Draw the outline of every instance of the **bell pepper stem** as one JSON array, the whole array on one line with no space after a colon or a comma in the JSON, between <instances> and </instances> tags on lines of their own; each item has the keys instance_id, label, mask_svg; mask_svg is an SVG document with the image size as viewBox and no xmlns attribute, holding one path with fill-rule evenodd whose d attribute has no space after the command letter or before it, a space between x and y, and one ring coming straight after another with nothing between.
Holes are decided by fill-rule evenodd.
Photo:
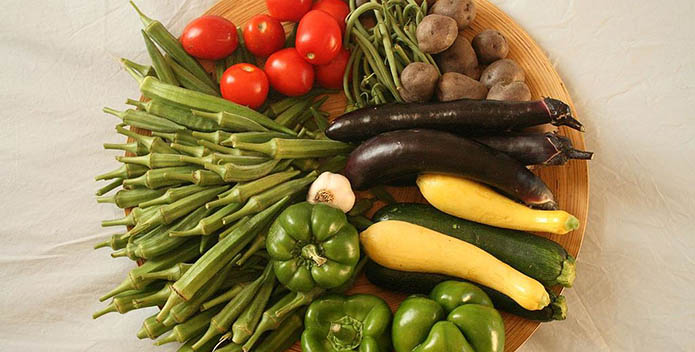
<instances>
[{"instance_id":1,"label":"bell pepper stem","mask_svg":"<svg viewBox=\"0 0 695 352\"><path fill-rule=\"evenodd\" d=\"M307 244L309 245L305 245L302 249L302 255L304 258L313 260L316 264L317 266L321 266L327 262L327 259L319 254L316 245L312 244Z\"/></svg>"}]
</instances>

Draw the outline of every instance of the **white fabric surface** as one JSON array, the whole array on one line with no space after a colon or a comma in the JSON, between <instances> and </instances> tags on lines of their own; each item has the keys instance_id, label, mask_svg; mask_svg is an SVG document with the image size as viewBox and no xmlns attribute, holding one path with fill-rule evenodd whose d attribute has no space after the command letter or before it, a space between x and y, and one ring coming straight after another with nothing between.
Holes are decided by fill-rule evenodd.
<instances>
[{"instance_id":1,"label":"white fabric surface","mask_svg":"<svg viewBox=\"0 0 695 352\"><path fill-rule=\"evenodd\" d=\"M518 21L545 49L566 82L585 127L588 148L597 153L590 165L591 187L590 216L584 244L578 260L578 274L575 287L565 291L570 309L567 321L544 324L520 351L692 351L695 344L695 238L692 234L695 199L695 124L691 118L695 99L695 3L686 0L648 1L613 0L553 1L499 0L493 1ZM153 313L153 309L124 315L110 314L92 322L91 313L104 306L95 299L117 283L132 265L128 260L111 260L104 250L92 251L91 246L112 232L99 226L100 219L120 217L122 213L112 205L94 203L94 175L114 168L113 153L102 151L101 143L122 141L113 131L114 119L99 112L104 105L120 108L126 97L138 97L136 85L119 67L115 58L124 57L146 62L138 19L125 0L81 1L45 1L4 0L0 16L0 152L0 239L0 351L175 351L174 346L156 347L134 336L143 318ZM179 32L185 23L213 4L214 0L139 1L144 11Z\"/></svg>"}]
</instances>

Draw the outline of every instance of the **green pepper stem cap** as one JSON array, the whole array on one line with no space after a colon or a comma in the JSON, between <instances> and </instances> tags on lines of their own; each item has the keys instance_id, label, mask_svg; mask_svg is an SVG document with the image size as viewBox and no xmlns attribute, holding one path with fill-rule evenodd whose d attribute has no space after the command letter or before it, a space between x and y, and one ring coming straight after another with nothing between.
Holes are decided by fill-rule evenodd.
<instances>
[{"instance_id":1,"label":"green pepper stem cap","mask_svg":"<svg viewBox=\"0 0 695 352\"><path fill-rule=\"evenodd\" d=\"M317 266L321 266L327 262L326 258L319 255L316 245L312 244L308 244L303 247L301 251L302 255L304 258L313 260L316 264Z\"/></svg>"},{"instance_id":2,"label":"green pepper stem cap","mask_svg":"<svg viewBox=\"0 0 695 352\"><path fill-rule=\"evenodd\" d=\"M362 323L359 321L351 317L346 315L337 320L338 321L331 322L327 338L336 351L355 350L360 345L362 338Z\"/></svg>"}]
</instances>

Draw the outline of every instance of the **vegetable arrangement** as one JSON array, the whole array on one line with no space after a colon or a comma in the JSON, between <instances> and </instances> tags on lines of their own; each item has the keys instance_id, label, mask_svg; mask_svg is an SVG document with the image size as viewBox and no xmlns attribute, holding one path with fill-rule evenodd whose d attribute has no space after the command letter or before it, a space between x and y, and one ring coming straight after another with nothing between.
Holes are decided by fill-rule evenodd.
<instances>
[{"instance_id":1,"label":"vegetable arrangement","mask_svg":"<svg viewBox=\"0 0 695 352\"><path fill-rule=\"evenodd\" d=\"M266 0L269 13L254 16L241 28L220 16L203 16L189 23L178 40L159 22L146 16L133 4L145 28L141 31L152 66L121 59L124 68L138 83L143 101L128 99L129 110L102 109L120 120L115 132L129 138L125 144L105 143L104 149L125 151L120 167L95 178L109 182L97 191L98 203L110 203L127 210L124 218L102 221L102 226L127 226L94 247L109 247L113 258L126 257L138 263L116 287L99 298L112 301L92 317L158 306L159 312L145 319L137 337L156 340L155 344L182 343L181 351L282 351L301 338L302 349L311 352L361 350L409 352L457 350L483 352L504 350L504 324L496 308L531 320L546 321L566 319L566 300L548 290L554 285L573 286L576 260L555 242L524 231L564 234L579 228L579 219L560 209L549 187L526 166L560 166L573 159L590 160L592 153L574 149L570 140L554 132L532 133L523 129L565 126L584 131L566 103L548 97L533 102L521 66L506 57L510 49L503 34L495 30L482 31L470 42L460 34L476 17L475 3L471 0L423 1ZM384 299L366 294L343 296L365 266L368 280L387 289L419 294L407 298L393 314ZM413 180L430 205L397 203L380 185ZM321 107L330 91L314 88L315 83L326 89L343 89L347 99L346 113L329 123ZM367 219L375 199L357 197L352 189L370 190L376 198L389 204ZM214 60L214 75L210 75L196 59ZM286 37L281 21L296 22L293 31Z\"/></svg>"}]
</instances>

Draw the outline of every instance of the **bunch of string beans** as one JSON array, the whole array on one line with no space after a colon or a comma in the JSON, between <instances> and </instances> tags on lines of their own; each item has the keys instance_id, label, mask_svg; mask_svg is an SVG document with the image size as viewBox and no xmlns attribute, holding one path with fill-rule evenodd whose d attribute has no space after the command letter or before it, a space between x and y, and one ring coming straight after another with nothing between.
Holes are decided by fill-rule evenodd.
<instances>
[{"instance_id":1,"label":"bunch of string beans","mask_svg":"<svg viewBox=\"0 0 695 352\"><path fill-rule=\"evenodd\" d=\"M105 149L126 151L126 155L117 157L121 167L96 177L109 183L97 191L98 203L112 203L127 211L123 218L103 221L101 226L125 226L125 231L111 236L94 248L110 247L113 258L126 257L142 265L130 271L122 282L101 297L100 301L112 300L107 306L94 314L94 318L110 312L124 313L136 309L159 306L161 310L144 321L137 337L157 339L156 345L172 342L184 343L179 351L210 351L221 342L217 351L281 351L296 341L302 328L301 309L324 292L320 289L304 293L290 292L276 281L265 248L265 234L272 221L286 207L305 198L306 190L320 172L340 170L353 146L325 138L322 132L327 125L326 114L319 109L326 100L318 90L303 97L284 98L268 104L261 113L218 97L217 85L196 60L189 56L160 22L147 17L138 10L144 24L143 37L152 62L152 67L121 59L126 71L135 78L146 101L126 100L133 108L123 111L104 107L105 112L120 119L115 132L129 138L127 143L103 145ZM220 66L252 58L241 51Z\"/></svg>"},{"instance_id":2,"label":"bunch of string beans","mask_svg":"<svg viewBox=\"0 0 695 352\"><path fill-rule=\"evenodd\" d=\"M347 111L367 106L378 105L390 102L403 102L400 93L402 89L400 74L407 65L413 62L425 62L437 66L431 55L424 53L418 48L416 36L417 26L427 13L427 0L418 5L414 0L386 0L382 1L372 0L358 7L355 0L349 0L351 12L346 20L347 24L344 39L344 47L349 48L351 53L343 80L344 92L347 98ZM373 13L373 21L361 21L360 18Z\"/></svg>"}]
</instances>

